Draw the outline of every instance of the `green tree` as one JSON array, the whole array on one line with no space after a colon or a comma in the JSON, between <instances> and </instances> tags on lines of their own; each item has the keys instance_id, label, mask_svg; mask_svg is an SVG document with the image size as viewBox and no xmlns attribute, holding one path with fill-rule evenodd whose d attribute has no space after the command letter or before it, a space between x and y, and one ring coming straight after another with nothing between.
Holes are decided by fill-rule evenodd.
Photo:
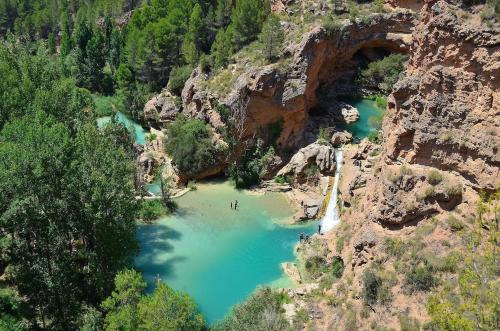
<instances>
[{"instance_id":1,"label":"green tree","mask_svg":"<svg viewBox=\"0 0 500 331\"><path fill-rule=\"evenodd\" d=\"M399 80L400 76L404 70L405 64L407 57L402 54L392 54L380 60L369 63L367 67L361 71L358 79L358 83L364 85L377 89L386 94L390 93L395 83Z\"/></svg>"},{"instance_id":2,"label":"green tree","mask_svg":"<svg viewBox=\"0 0 500 331\"><path fill-rule=\"evenodd\" d=\"M146 287L146 283L141 274L134 270L129 269L125 269L116 275L114 282L115 288L111 294L102 304L103 309L107 312L105 319L105 326L106 330L131 330L129 331L137 330L139 322L137 312L137 307L144 291Z\"/></svg>"},{"instance_id":3,"label":"green tree","mask_svg":"<svg viewBox=\"0 0 500 331\"><path fill-rule=\"evenodd\" d=\"M264 57L269 61L275 60L279 56L284 38L284 32L279 20L279 18L274 15L270 15L263 25L262 31L259 38L263 45L264 45L263 52Z\"/></svg>"},{"instance_id":4,"label":"green tree","mask_svg":"<svg viewBox=\"0 0 500 331\"><path fill-rule=\"evenodd\" d=\"M10 239L6 250L10 265L9 277L24 298L33 315L32 324L45 328L62 329L73 329L82 308L82 303L97 304L109 293L114 274L129 262L137 247L134 218L137 209L133 191L133 165L129 157L123 149L117 148L113 140L100 134L93 123L83 125L75 133L46 113L38 111L33 115L28 115L7 124L0 133L0 211L0 227ZM112 238L120 238L119 242Z\"/></svg>"},{"instance_id":5,"label":"green tree","mask_svg":"<svg viewBox=\"0 0 500 331\"><path fill-rule=\"evenodd\" d=\"M212 136L210 129L203 121L196 119L191 119L181 116L167 127L167 132L168 138L166 146L167 153L172 157L173 162L181 172L191 176L195 175L214 164L215 160L215 155L211 140Z\"/></svg>"},{"instance_id":6,"label":"green tree","mask_svg":"<svg viewBox=\"0 0 500 331\"><path fill-rule=\"evenodd\" d=\"M233 30L232 40L236 48L239 49L256 39L261 30L264 21L269 11L268 7L269 3L268 1L258 0L236 0L236 4L231 16L231 26Z\"/></svg>"},{"instance_id":7,"label":"green tree","mask_svg":"<svg viewBox=\"0 0 500 331\"><path fill-rule=\"evenodd\" d=\"M148 295L141 299L138 306L138 314L140 322L139 330L148 331L165 330L178 331L194 331L203 330L205 325L203 317L198 311L196 305L192 299L186 294L178 292L158 281L155 291L150 295Z\"/></svg>"},{"instance_id":8,"label":"green tree","mask_svg":"<svg viewBox=\"0 0 500 331\"><path fill-rule=\"evenodd\" d=\"M49 54L55 54L56 52L56 45L55 38L53 33L49 33L47 41L47 48L49 52Z\"/></svg>"},{"instance_id":9,"label":"green tree","mask_svg":"<svg viewBox=\"0 0 500 331\"><path fill-rule=\"evenodd\" d=\"M228 65L230 57L233 52L233 48L231 38L232 40L232 30L230 26L227 30L219 30L217 34L211 50L215 67L224 67Z\"/></svg>"},{"instance_id":10,"label":"green tree","mask_svg":"<svg viewBox=\"0 0 500 331\"><path fill-rule=\"evenodd\" d=\"M156 288L152 294L144 295L144 291L146 284L141 274L134 270L125 269L118 274L115 279L115 289L109 297L103 302L102 306L107 313L105 320L105 330L145 330L143 331L169 330L175 331L180 330L192 331L203 330L205 325L202 315L198 311L194 301L186 294L175 291L166 285L158 281L156 285Z\"/></svg>"},{"instance_id":11,"label":"green tree","mask_svg":"<svg viewBox=\"0 0 500 331\"><path fill-rule=\"evenodd\" d=\"M202 10L200 5L196 4L193 9L190 17L189 22L188 31L184 38L184 42L182 48L184 56L187 62L194 65L198 61L203 44L205 32L205 22L202 15Z\"/></svg>"},{"instance_id":12,"label":"green tree","mask_svg":"<svg viewBox=\"0 0 500 331\"><path fill-rule=\"evenodd\" d=\"M61 22L61 29L62 35L60 49L60 53L63 58L67 56L70 52L72 48L72 40L70 27L69 18L66 12L65 12L62 17Z\"/></svg>"}]
</instances>

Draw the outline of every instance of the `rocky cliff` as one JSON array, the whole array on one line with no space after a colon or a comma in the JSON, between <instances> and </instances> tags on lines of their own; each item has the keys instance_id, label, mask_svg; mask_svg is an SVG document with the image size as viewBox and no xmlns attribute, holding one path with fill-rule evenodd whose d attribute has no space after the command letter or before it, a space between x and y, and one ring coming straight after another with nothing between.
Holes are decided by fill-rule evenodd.
<instances>
[{"instance_id":1,"label":"rocky cliff","mask_svg":"<svg viewBox=\"0 0 500 331\"><path fill-rule=\"evenodd\" d=\"M474 25L466 19L460 19L445 1L433 1L427 3L413 37L406 77L396 85L389 101L389 106L384 128L387 150L387 155L390 160L398 160L435 167L447 171L457 172L477 189L493 190L498 184L500 160L500 36L497 31Z\"/></svg>"},{"instance_id":2,"label":"rocky cliff","mask_svg":"<svg viewBox=\"0 0 500 331\"><path fill-rule=\"evenodd\" d=\"M384 14L374 14L364 20L341 20L336 27L328 29L314 24L299 43L290 42L285 52L289 58L290 66L283 69L282 63L241 69L237 63L224 72L233 83L227 93L221 93L208 87L207 81L213 81L217 84L217 75L210 77L197 68L186 84L182 94L182 112L203 119L215 126L220 125L220 120L213 109L216 102L222 103L233 110L243 111L246 115L245 127L247 136L251 136L267 125L283 120L283 130L278 142L284 147L297 147L304 143L304 129L310 109L318 104L317 91L320 86L326 86L340 90L341 80L353 67L355 54L369 49L380 48L398 52L408 52L414 20L413 13L406 11L398 11ZM151 103L159 112L159 117L163 118L178 112L173 101L162 95L148 103L147 112L151 109ZM332 86L338 81L338 86ZM288 29L298 28L292 26Z\"/></svg>"},{"instance_id":3,"label":"rocky cliff","mask_svg":"<svg viewBox=\"0 0 500 331\"><path fill-rule=\"evenodd\" d=\"M430 329L441 330L458 321L450 321L452 312L485 309L477 302L467 309L457 303L438 313L429 306L429 297L438 305L448 301L441 293L458 299L468 285L457 286L457 278L464 276L456 269L481 274L467 259L454 260L448 269L439 265L457 255L467 256L470 233L484 237L497 233L486 221L481 221L485 198L480 198L478 193L498 191L500 162L498 150L500 142L499 85L500 49L498 28L479 23L478 10L464 7L460 2L426 1L420 12L420 19L413 33L405 77L397 83L389 99L387 114L384 120L382 149L366 142L346 148L340 190L343 209L341 226L318 240L329 247L328 261L340 257L346 266L343 276L322 293L334 304L300 299L309 303L310 316L314 316L320 306L321 314L311 322L318 330L371 329L375 326L400 329L409 324L422 326L427 321ZM461 325L474 322L481 318L465 314ZM415 285L415 280L429 283Z\"/></svg>"}]
</instances>

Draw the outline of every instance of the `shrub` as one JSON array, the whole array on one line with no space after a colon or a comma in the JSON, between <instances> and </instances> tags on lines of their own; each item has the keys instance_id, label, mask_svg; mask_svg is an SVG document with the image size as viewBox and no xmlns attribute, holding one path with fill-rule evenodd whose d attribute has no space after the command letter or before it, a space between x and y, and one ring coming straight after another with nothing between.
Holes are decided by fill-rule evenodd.
<instances>
[{"instance_id":1,"label":"shrub","mask_svg":"<svg viewBox=\"0 0 500 331\"><path fill-rule=\"evenodd\" d=\"M281 305L284 297L278 293L273 291L269 287L265 287L258 290L253 294L244 302L235 306L227 316L211 329L215 331L232 330L284 330L289 328L289 324L284 317L281 311Z\"/></svg>"},{"instance_id":2,"label":"shrub","mask_svg":"<svg viewBox=\"0 0 500 331\"><path fill-rule=\"evenodd\" d=\"M167 127L167 134L168 138L166 146L167 153L171 156L173 162L181 172L191 176L197 174L201 171L211 166L215 163L215 152L211 142L212 134L209 127L203 121L196 119L191 119L181 116Z\"/></svg>"},{"instance_id":3,"label":"shrub","mask_svg":"<svg viewBox=\"0 0 500 331\"><path fill-rule=\"evenodd\" d=\"M362 297L365 303L369 305L372 305L376 303L378 299L379 289L382 284L382 280L373 269L368 269L363 273L362 280L363 282Z\"/></svg>"},{"instance_id":4,"label":"shrub","mask_svg":"<svg viewBox=\"0 0 500 331\"><path fill-rule=\"evenodd\" d=\"M399 54L391 54L380 60L369 63L366 69L361 70L358 80L359 84L377 88L385 94L389 94L397 81L404 70L404 64L407 58L405 55Z\"/></svg>"},{"instance_id":5,"label":"shrub","mask_svg":"<svg viewBox=\"0 0 500 331\"><path fill-rule=\"evenodd\" d=\"M314 164L310 164L304 169L304 173L309 179L309 177L313 177L317 175L318 174L320 170L318 166L319 165Z\"/></svg>"},{"instance_id":6,"label":"shrub","mask_svg":"<svg viewBox=\"0 0 500 331\"><path fill-rule=\"evenodd\" d=\"M338 254L341 254L344 247L345 241L345 235L344 235L337 237L336 246L336 250Z\"/></svg>"},{"instance_id":7,"label":"shrub","mask_svg":"<svg viewBox=\"0 0 500 331\"><path fill-rule=\"evenodd\" d=\"M279 175L275 177L275 182L281 184L290 184L290 186L293 182L293 180L292 176L288 175L282 176L284 175Z\"/></svg>"},{"instance_id":8,"label":"shrub","mask_svg":"<svg viewBox=\"0 0 500 331\"><path fill-rule=\"evenodd\" d=\"M414 266L406 273L405 277L406 283L409 287L411 291L428 291L436 285L437 281L432 272L431 268L425 264L420 264L415 266Z\"/></svg>"},{"instance_id":9,"label":"shrub","mask_svg":"<svg viewBox=\"0 0 500 331\"><path fill-rule=\"evenodd\" d=\"M186 66L178 67L173 68L170 73L169 82L168 84L170 91L176 95L180 95L185 84L191 74L193 69L191 66L187 65Z\"/></svg>"},{"instance_id":10,"label":"shrub","mask_svg":"<svg viewBox=\"0 0 500 331\"><path fill-rule=\"evenodd\" d=\"M400 175L403 176L407 175L409 176L413 175L413 171L409 168L404 165L402 165L399 170Z\"/></svg>"},{"instance_id":11,"label":"shrub","mask_svg":"<svg viewBox=\"0 0 500 331\"><path fill-rule=\"evenodd\" d=\"M314 279L318 278L318 277L326 271L326 261L323 257L319 256L312 256L308 258L307 258L305 262L305 269L310 276Z\"/></svg>"},{"instance_id":12,"label":"shrub","mask_svg":"<svg viewBox=\"0 0 500 331\"><path fill-rule=\"evenodd\" d=\"M435 188L433 186L429 186L425 188L424 193L424 198L431 198L435 196L436 192L435 193Z\"/></svg>"},{"instance_id":13,"label":"shrub","mask_svg":"<svg viewBox=\"0 0 500 331\"><path fill-rule=\"evenodd\" d=\"M430 171L427 177L427 182L428 180L429 184L434 185L434 186L439 184L443 180L443 176L442 175L439 171L435 170L431 170L433 171Z\"/></svg>"},{"instance_id":14,"label":"shrub","mask_svg":"<svg viewBox=\"0 0 500 331\"><path fill-rule=\"evenodd\" d=\"M387 98L382 96L376 96L375 99L376 106L380 109L385 110L387 107Z\"/></svg>"},{"instance_id":15,"label":"shrub","mask_svg":"<svg viewBox=\"0 0 500 331\"><path fill-rule=\"evenodd\" d=\"M164 206L160 200L145 200L140 203L139 218L145 222L150 222L159 218L169 213L169 209Z\"/></svg>"},{"instance_id":16,"label":"shrub","mask_svg":"<svg viewBox=\"0 0 500 331\"><path fill-rule=\"evenodd\" d=\"M369 141L375 144L380 144L382 143L382 139L381 139L379 131L377 130L378 131L373 131L369 133L368 137L367 137Z\"/></svg>"},{"instance_id":17,"label":"shrub","mask_svg":"<svg viewBox=\"0 0 500 331\"><path fill-rule=\"evenodd\" d=\"M91 96L95 105L95 112L96 116L100 117L105 116L109 116L119 111L124 113L125 107L123 97L119 95L109 96L104 96L95 94Z\"/></svg>"},{"instance_id":18,"label":"shrub","mask_svg":"<svg viewBox=\"0 0 500 331\"><path fill-rule=\"evenodd\" d=\"M212 59L209 55L205 54L202 54L200 57L199 63L202 71L204 72L208 72L211 68L213 65Z\"/></svg>"},{"instance_id":19,"label":"shrub","mask_svg":"<svg viewBox=\"0 0 500 331\"><path fill-rule=\"evenodd\" d=\"M317 138L317 142L322 145L326 145L329 143L330 137L328 130L323 127L321 127L318 134Z\"/></svg>"},{"instance_id":20,"label":"shrub","mask_svg":"<svg viewBox=\"0 0 500 331\"><path fill-rule=\"evenodd\" d=\"M404 253L406 248L404 243L401 239L395 238L387 238L384 243L385 251L386 253L390 255L398 258L402 256Z\"/></svg>"},{"instance_id":21,"label":"shrub","mask_svg":"<svg viewBox=\"0 0 500 331\"><path fill-rule=\"evenodd\" d=\"M326 15L327 16L324 16L323 25L324 29L325 28L326 32L329 37L333 37L337 34L342 34L343 30L343 28L342 24L338 21L336 17L331 15Z\"/></svg>"},{"instance_id":22,"label":"shrub","mask_svg":"<svg viewBox=\"0 0 500 331\"><path fill-rule=\"evenodd\" d=\"M400 314L398 317L401 331L419 331L420 329L420 325L418 321L414 318L412 318L405 314Z\"/></svg>"},{"instance_id":23,"label":"shrub","mask_svg":"<svg viewBox=\"0 0 500 331\"><path fill-rule=\"evenodd\" d=\"M452 215L450 215L446 220L447 223L450 229L454 232L460 231L464 229L464 225L462 222Z\"/></svg>"},{"instance_id":24,"label":"shrub","mask_svg":"<svg viewBox=\"0 0 500 331\"><path fill-rule=\"evenodd\" d=\"M448 195L453 196L461 196L462 194L462 185L458 184L454 185L448 185L445 187L445 191Z\"/></svg>"},{"instance_id":25,"label":"shrub","mask_svg":"<svg viewBox=\"0 0 500 331\"><path fill-rule=\"evenodd\" d=\"M339 278L342 276L344 269L345 268L343 260L339 257L334 257L332 264L330 268L332 273L334 277Z\"/></svg>"}]
</instances>

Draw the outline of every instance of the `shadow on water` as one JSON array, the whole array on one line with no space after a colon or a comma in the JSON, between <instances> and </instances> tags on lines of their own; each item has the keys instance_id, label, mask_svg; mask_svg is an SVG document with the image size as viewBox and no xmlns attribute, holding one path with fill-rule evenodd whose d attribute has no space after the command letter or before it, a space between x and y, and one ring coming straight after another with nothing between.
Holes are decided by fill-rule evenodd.
<instances>
[{"instance_id":1,"label":"shadow on water","mask_svg":"<svg viewBox=\"0 0 500 331\"><path fill-rule=\"evenodd\" d=\"M138 238L141 243L141 258L148 259L152 259L160 253L164 252L168 252L172 251L174 247L170 243L169 241L178 240L182 237L182 233L169 227L165 226L161 226L141 225L138 229Z\"/></svg>"},{"instance_id":2,"label":"shadow on water","mask_svg":"<svg viewBox=\"0 0 500 331\"><path fill-rule=\"evenodd\" d=\"M181 256L174 256L167 259L162 259L161 256L168 252L171 253L174 251L174 246L171 241L179 241L182 237L182 233L167 226L159 225L141 225L138 229L138 238L141 243L141 249L140 254L136 261L140 263L140 269L146 277L152 279L156 274L160 274L164 277L174 277L173 273L175 269L174 264L187 260L187 257Z\"/></svg>"}]
</instances>

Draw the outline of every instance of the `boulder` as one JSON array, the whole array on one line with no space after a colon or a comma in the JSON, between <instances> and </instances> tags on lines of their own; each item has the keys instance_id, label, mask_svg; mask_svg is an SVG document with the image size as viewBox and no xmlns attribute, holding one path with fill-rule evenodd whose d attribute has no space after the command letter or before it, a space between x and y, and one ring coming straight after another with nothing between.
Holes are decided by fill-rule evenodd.
<instances>
[{"instance_id":1,"label":"boulder","mask_svg":"<svg viewBox=\"0 0 500 331\"><path fill-rule=\"evenodd\" d=\"M347 131L343 131L339 132L335 132L332 136L331 140L331 144L335 147L339 147L352 141L352 134Z\"/></svg>"},{"instance_id":2,"label":"boulder","mask_svg":"<svg viewBox=\"0 0 500 331\"><path fill-rule=\"evenodd\" d=\"M308 176L306 172L309 168L316 167L320 174L329 176L330 175L334 175L336 167L335 158L335 151L333 147L326 145L322 145L317 143L313 143L299 150L292 158L289 163L278 172L278 175L285 176L294 176L295 181L299 183L304 183Z\"/></svg>"},{"instance_id":3,"label":"boulder","mask_svg":"<svg viewBox=\"0 0 500 331\"><path fill-rule=\"evenodd\" d=\"M143 110L145 119L151 124L155 124L159 126L163 126L167 123L173 121L176 117L181 111L177 98L166 91L165 91L155 96L146 103Z\"/></svg>"}]
</instances>

